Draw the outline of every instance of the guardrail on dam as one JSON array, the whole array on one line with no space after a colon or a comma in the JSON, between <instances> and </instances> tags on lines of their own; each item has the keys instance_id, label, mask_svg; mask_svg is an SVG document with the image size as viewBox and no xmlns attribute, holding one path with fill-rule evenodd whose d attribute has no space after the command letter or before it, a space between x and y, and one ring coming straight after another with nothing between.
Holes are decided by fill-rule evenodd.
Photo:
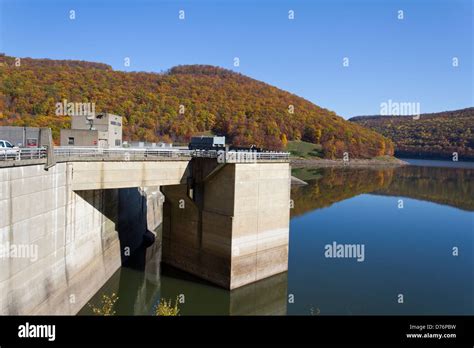
<instances>
[{"instance_id":1,"label":"guardrail on dam","mask_svg":"<svg viewBox=\"0 0 474 348\"><path fill-rule=\"evenodd\" d=\"M250 161L282 161L284 162L289 160L289 153L285 152L268 152L208 150L167 149L151 148L110 148L88 147L68 147L54 147L53 153L56 161L69 161L82 159L101 160L154 160L180 158L187 158L187 159L199 157L210 158L223 158L222 154L226 154L226 162L239 162L241 157L246 157ZM6 150L0 149L0 161L20 161L36 159L43 159L48 157L46 148L21 148L13 150Z\"/></svg>"}]
</instances>

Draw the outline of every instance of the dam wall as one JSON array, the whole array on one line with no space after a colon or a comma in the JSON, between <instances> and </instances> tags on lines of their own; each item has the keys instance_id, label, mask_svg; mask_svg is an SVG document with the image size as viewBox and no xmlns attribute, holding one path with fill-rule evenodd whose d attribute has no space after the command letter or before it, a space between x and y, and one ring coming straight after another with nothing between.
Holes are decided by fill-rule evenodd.
<instances>
[{"instance_id":1,"label":"dam wall","mask_svg":"<svg viewBox=\"0 0 474 348\"><path fill-rule=\"evenodd\" d=\"M43 165L0 168L0 315L27 314L74 314L86 303L88 299L120 266L120 253L118 236L116 232L118 190L72 191L70 187L72 165L61 163L45 171Z\"/></svg>"},{"instance_id":2,"label":"dam wall","mask_svg":"<svg viewBox=\"0 0 474 348\"><path fill-rule=\"evenodd\" d=\"M72 190L73 163L60 163L46 171L41 165L0 168L0 315L40 314L76 314L109 278L118 270L122 263L119 233L120 221L124 237L129 239L139 238L137 230L152 231L161 223L161 207L163 198L158 187L118 189ZM131 203L126 201L132 196L144 202L133 209Z\"/></svg>"}]
</instances>

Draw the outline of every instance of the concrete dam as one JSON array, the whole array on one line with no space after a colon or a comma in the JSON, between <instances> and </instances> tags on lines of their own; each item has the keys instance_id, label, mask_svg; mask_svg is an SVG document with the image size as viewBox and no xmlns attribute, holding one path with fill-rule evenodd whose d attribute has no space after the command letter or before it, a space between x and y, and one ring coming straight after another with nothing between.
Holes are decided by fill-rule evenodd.
<instances>
[{"instance_id":1,"label":"concrete dam","mask_svg":"<svg viewBox=\"0 0 474 348\"><path fill-rule=\"evenodd\" d=\"M178 155L178 151L166 155L143 152L123 151L116 152L98 151L94 155L67 151L57 151L53 164L50 159L26 159L0 162L0 315L28 314L76 314L120 267L147 263L147 254L154 244L154 229L162 223L162 262L227 289L232 290L286 271L288 267L288 250L290 183L290 168L287 155L265 153L251 162L232 161L232 156L223 162L211 155L192 156L188 153Z\"/></svg>"}]
</instances>

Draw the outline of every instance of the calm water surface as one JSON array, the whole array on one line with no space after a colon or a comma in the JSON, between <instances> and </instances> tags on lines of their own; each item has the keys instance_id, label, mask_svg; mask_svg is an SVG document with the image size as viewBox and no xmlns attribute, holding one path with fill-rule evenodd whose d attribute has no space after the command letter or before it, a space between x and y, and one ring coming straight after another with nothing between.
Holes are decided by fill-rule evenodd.
<instances>
[{"instance_id":1,"label":"calm water surface","mask_svg":"<svg viewBox=\"0 0 474 348\"><path fill-rule=\"evenodd\" d=\"M159 264L148 264L146 272L121 268L89 302L98 305L103 294L117 293L119 297L115 307L117 314L151 314L161 298L175 300L179 294L185 294L185 303L180 305L180 315L215 314L233 315L250 314L306 315L399 314L421 315L428 314L474 314L474 167L455 168L447 162L433 166L433 161L421 162L417 159L415 165L393 169L370 169L336 168L294 170L293 174L308 182L307 186L299 186L292 189L294 204L290 225L289 271L279 275L233 291L226 291L172 269L160 268ZM325 256L325 246L334 243L364 245L364 260L360 263L354 258L329 258ZM90 308L86 305L79 314L91 314ZM399 295L403 295L403 303L398 303ZM289 295L293 295L294 302L288 301Z\"/></svg>"}]
</instances>

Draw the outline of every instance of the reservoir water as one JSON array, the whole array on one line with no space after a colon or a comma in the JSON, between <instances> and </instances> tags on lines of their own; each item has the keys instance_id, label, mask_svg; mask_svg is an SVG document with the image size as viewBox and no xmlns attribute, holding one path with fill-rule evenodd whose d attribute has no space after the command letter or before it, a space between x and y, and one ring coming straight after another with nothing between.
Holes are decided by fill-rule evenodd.
<instances>
[{"instance_id":1,"label":"reservoir water","mask_svg":"<svg viewBox=\"0 0 474 348\"><path fill-rule=\"evenodd\" d=\"M103 295L117 294L118 299L114 307L117 315L151 315L161 299L185 302L179 304L180 315L254 315L259 314L282 315L395 315L399 314L418 315L474 315L474 166L447 162L414 160L410 166L394 168L329 168L295 169L292 174L306 181L309 185L292 187L293 207L291 211L289 268L287 272L233 291L227 291L173 269L151 263L144 272L122 267L88 303L99 307ZM91 306L85 306L79 314L84 315L92 314Z\"/></svg>"}]
</instances>

